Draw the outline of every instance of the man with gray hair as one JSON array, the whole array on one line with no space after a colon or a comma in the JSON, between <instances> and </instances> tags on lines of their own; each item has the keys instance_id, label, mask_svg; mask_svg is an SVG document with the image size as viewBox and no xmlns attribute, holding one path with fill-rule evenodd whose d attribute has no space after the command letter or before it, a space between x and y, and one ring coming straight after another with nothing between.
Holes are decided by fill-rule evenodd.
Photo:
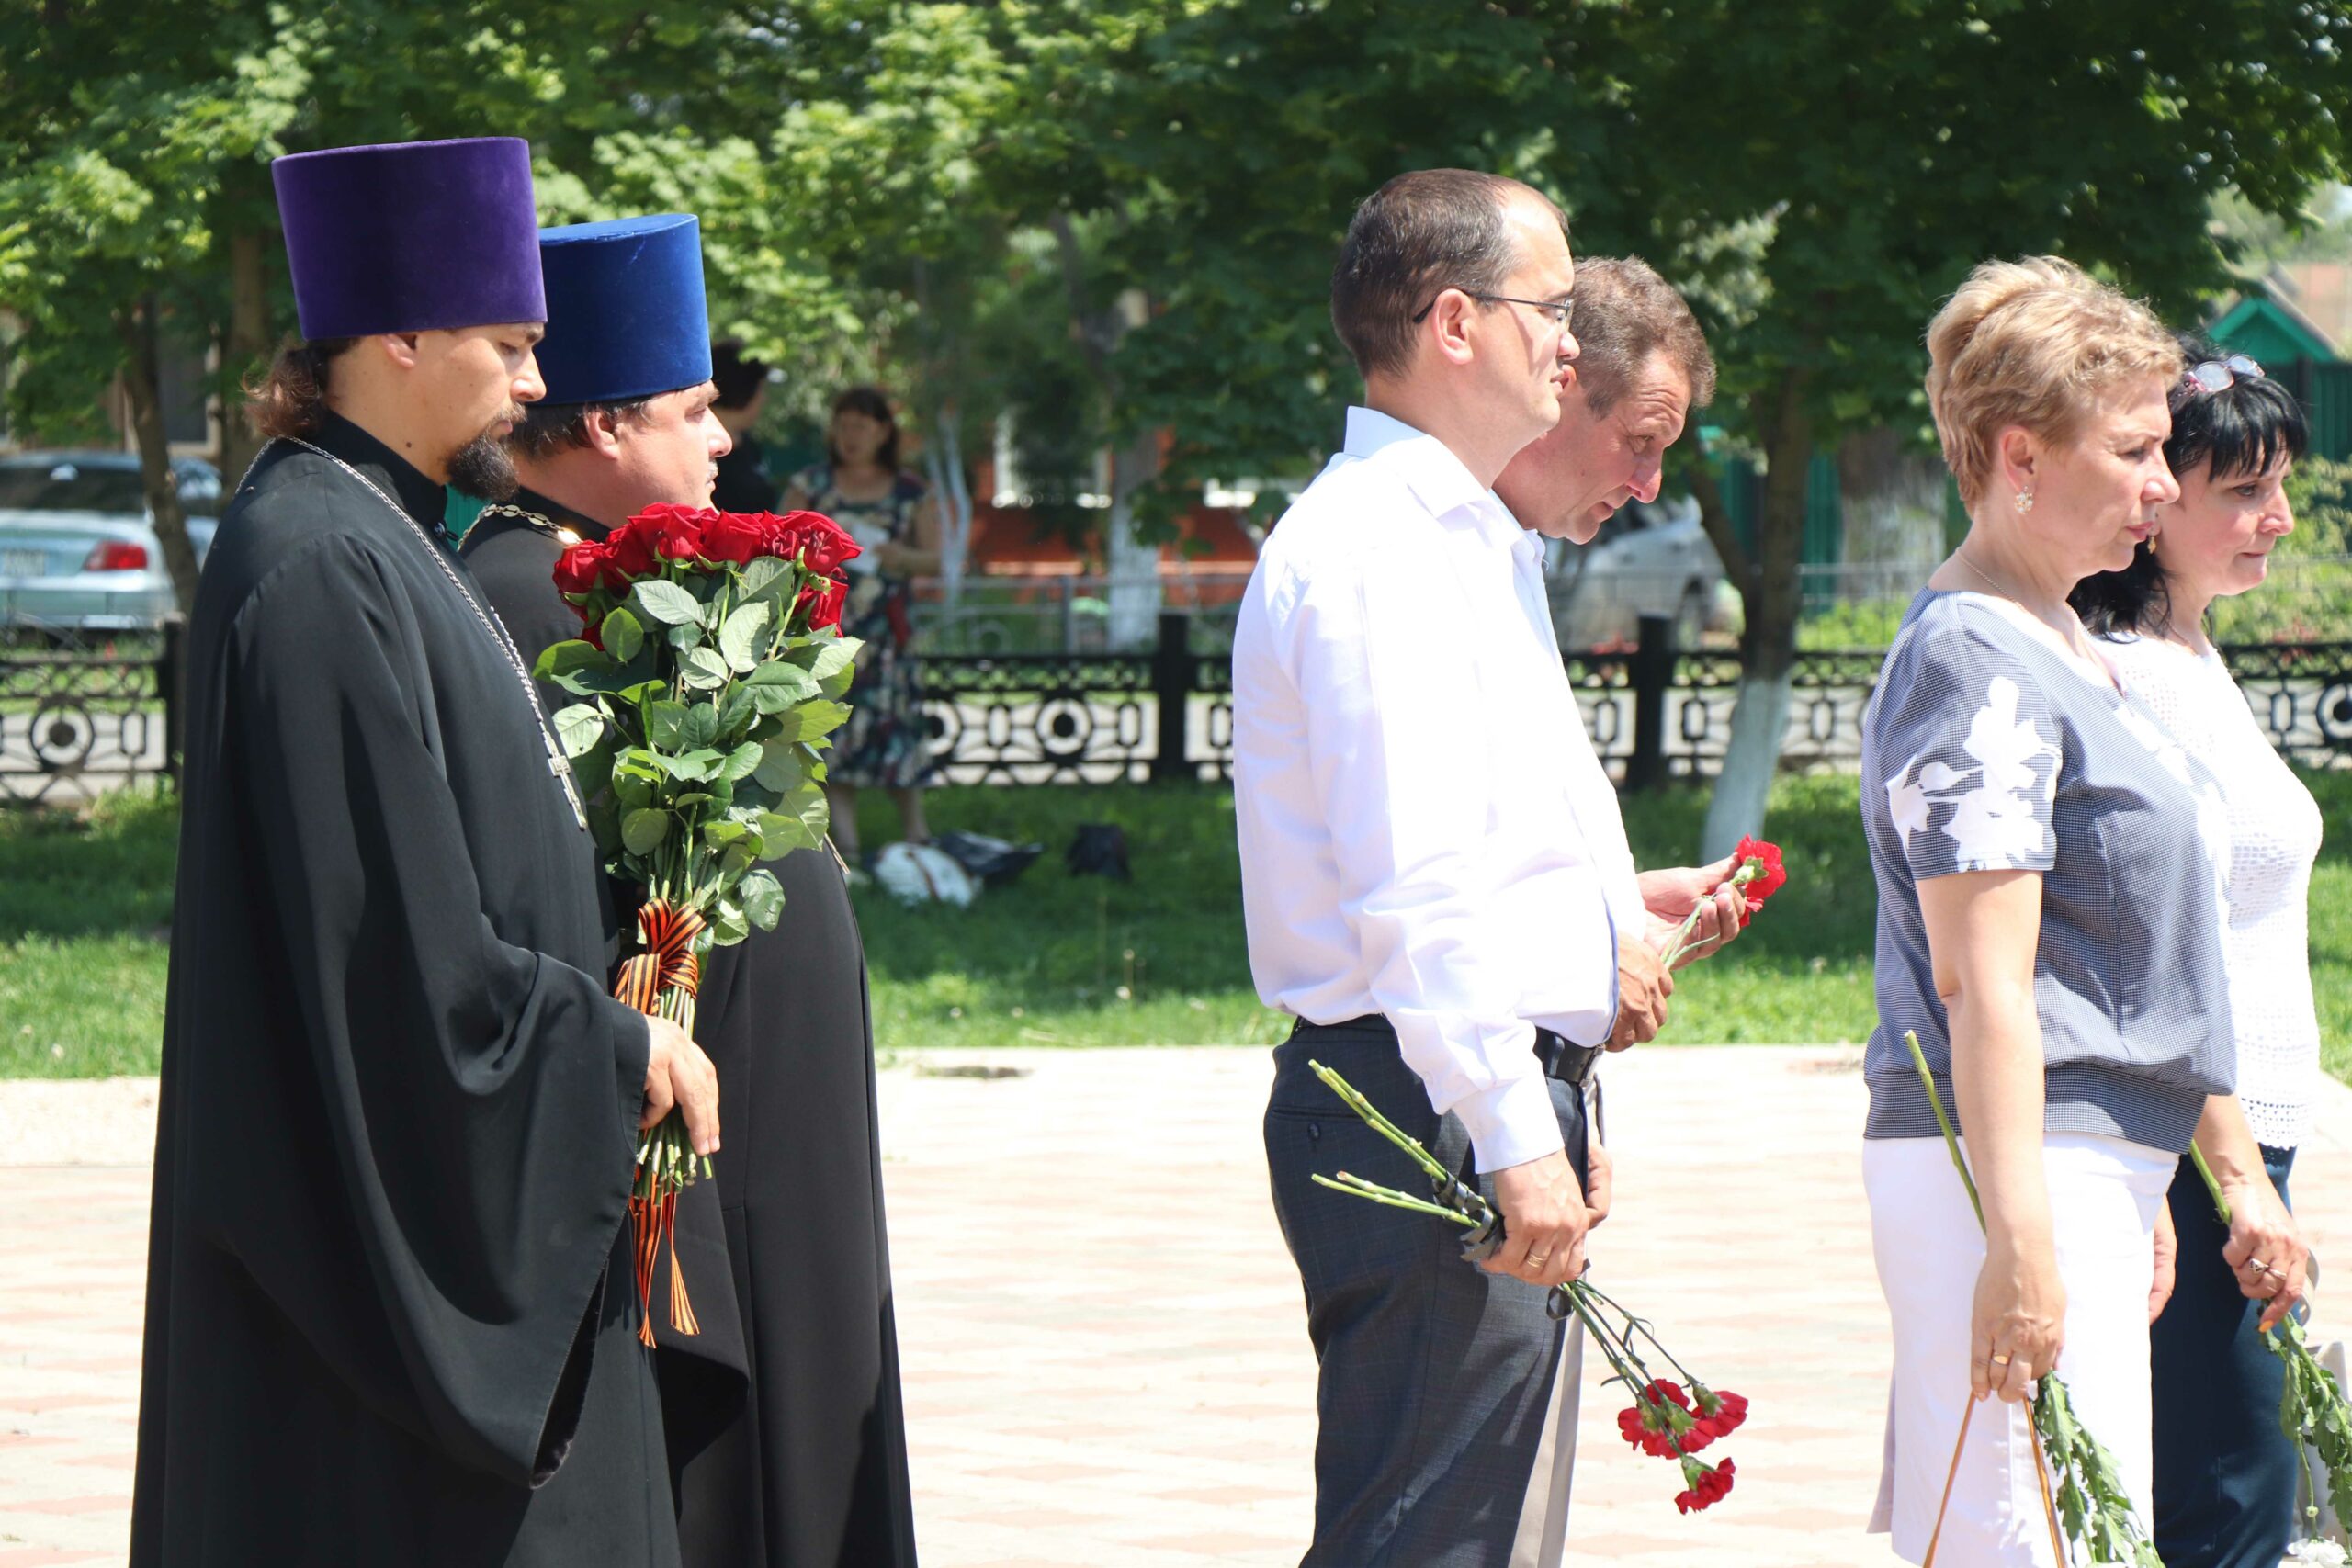
<instances>
[{"instance_id":1,"label":"man with gray hair","mask_svg":"<svg viewBox=\"0 0 2352 1568\"><path fill-rule=\"evenodd\" d=\"M1497 493L1522 525L1548 537L1587 545L1608 518L1631 501L1654 502L1661 487L1663 453L1682 434L1690 411L1711 402L1715 389L1715 367L1702 329L1683 298L1649 265L1637 258L1587 258L1576 268L1579 351L1574 384L1562 393L1560 420L1551 430L1519 451L1496 482Z\"/></svg>"},{"instance_id":2,"label":"man with gray hair","mask_svg":"<svg viewBox=\"0 0 2352 1568\"><path fill-rule=\"evenodd\" d=\"M1364 405L1349 410L1344 447L1272 531L1243 601L1234 639L1234 788L1250 961L1261 997L1298 1021L1276 1056L1264 1131L1276 1212L1302 1279L1319 1376L1315 1539L1303 1568L1491 1568L1560 1561L1574 1416L1574 1345L1545 1312L1548 1290L1582 1273L1586 1233L1608 1210L1607 1162L1586 1134L1586 1088L1601 1050L1654 1037L1672 983L1659 962L1607 778L1593 761L1544 605L1539 548L1490 488L1517 451L1557 423L1578 350L1568 323L1578 281L1559 208L1520 182L1464 170L1423 170L1392 179L1354 214L1332 281L1331 319L1365 379ZM1505 1220L1508 1236L1483 1271L1467 1266L1445 1226L1316 1187L1311 1177L1346 1169L1382 1182L1409 1181L1409 1167L1317 1081L1310 1059L1340 1070L1386 1115L1480 1188ZM1707 940L1736 929L1736 903L1684 872Z\"/></svg>"}]
</instances>

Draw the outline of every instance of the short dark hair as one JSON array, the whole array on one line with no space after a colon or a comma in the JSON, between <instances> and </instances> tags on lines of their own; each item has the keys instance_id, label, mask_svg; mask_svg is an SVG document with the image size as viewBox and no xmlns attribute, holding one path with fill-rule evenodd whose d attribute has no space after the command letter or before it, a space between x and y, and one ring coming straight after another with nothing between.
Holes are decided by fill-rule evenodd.
<instances>
[{"instance_id":1,"label":"short dark hair","mask_svg":"<svg viewBox=\"0 0 2352 1568\"><path fill-rule=\"evenodd\" d=\"M1595 415L1607 414L1628 389L1635 373L1653 353L1663 350L1688 378L1692 408L1708 405L1716 390L1716 368L1701 326L1681 295L1646 263L1633 257L1597 257L1576 262L1575 311L1570 331L1580 347L1574 369L1589 407Z\"/></svg>"},{"instance_id":2,"label":"short dark hair","mask_svg":"<svg viewBox=\"0 0 2352 1568\"><path fill-rule=\"evenodd\" d=\"M523 417L505 439L510 451L528 460L543 460L588 444L587 421L592 414L603 413L617 424L641 420L653 396L626 400L555 404L542 402L526 405Z\"/></svg>"},{"instance_id":3,"label":"short dark hair","mask_svg":"<svg viewBox=\"0 0 2352 1568\"><path fill-rule=\"evenodd\" d=\"M1444 288L1493 293L1521 259L1505 212L1511 200L1523 193L1544 203L1566 229L1566 217L1555 203L1519 180L1463 169L1428 169L1399 175L1364 200L1351 220L1330 282L1330 314L1335 330L1363 376L1401 371L1409 364L1414 333L1411 318Z\"/></svg>"},{"instance_id":4,"label":"short dark hair","mask_svg":"<svg viewBox=\"0 0 2352 1568\"><path fill-rule=\"evenodd\" d=\"M2177 479L2206 466L2212 479L2262 475L2281 459L2300 460L2309 449L2309 427L2300 402L2277 379L2244 376L2219 392L2206 392L2183 377L2167 395L2173 423L2163 451ZM2070 593L2070 603L2090 629L2101 635L2155 633L2170 621L2171 601L2166 576L2153 540L2138 544L2129 566L2082 580ZM2177 339L2186 364L2226 360L2229 352L2200 334L2181 333Z\"/></svg>"},{"instance_id":5,"label":"short dark hair","mask_svg":"<svg viewBox=\"0 0 2352 1568\"><path fill-rule=\"evenodd\" d=\"M900 430L888 398L879 388L859 385L843 389L835 396L831 406L831 418L845 412L855 412L886 423L889 432L876 457L881 467L896 474L899 467ZM831 436L829 417L827 449L829 465L838 466L841 460Z\"/></svg>"},{"instance_id":6,"label":"short dark hair","mask_svg":"<svg viewBox=\"0 0 2352 1568\"><path fill-rule=\"evenodd\" d=\"M766 380L771 367L766 362L745 355L740 339L725 339L712 344L713 381L717 389L716 406L730 410L743 408L753 399Z\"/></svg>"},{"instance_id":7,"label":"short dark hair","mask_svg":"<svg viewBox=\"0 0 2352 1568\"><path fill-rule=\"evenodd\" d=\"M247 417L257 433L268 438L300 436L315 431L328 412L327 390L330 363L359 342L356 336L316 340L288 339L258 378L249 378L244 386Z\"/></svg>"}]
</instances>

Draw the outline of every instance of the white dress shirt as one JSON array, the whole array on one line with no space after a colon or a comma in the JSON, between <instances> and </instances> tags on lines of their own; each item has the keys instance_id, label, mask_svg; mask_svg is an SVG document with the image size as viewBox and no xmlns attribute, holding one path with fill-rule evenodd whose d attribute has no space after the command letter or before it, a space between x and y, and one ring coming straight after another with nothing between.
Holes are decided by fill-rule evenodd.
<instances>
[{"instance_id":1,"label":"white dress shirt","mask_svg":"<svg viewBox=\"0 0 2352 1568\"><path fill-rule=\"evenodd\" d=\"M1532 1043L1536 1024L1582 1043L1601 1043L1613 1026L1617 972L1612 927L1641 935L1641 904L1612 788L1592 751L1554 637L1541 580L1541 547L1443 444L1375 411L1351 408L1343 447L1270 535L1240 609L1234 642L1234 783L1250 955L1264 1002L1317 1024L1385 1014L1437 1111L1462 1117L1483 1171L1522 1163L1561 1149L1561 1134Z\"/></svg>"}]
</instances>

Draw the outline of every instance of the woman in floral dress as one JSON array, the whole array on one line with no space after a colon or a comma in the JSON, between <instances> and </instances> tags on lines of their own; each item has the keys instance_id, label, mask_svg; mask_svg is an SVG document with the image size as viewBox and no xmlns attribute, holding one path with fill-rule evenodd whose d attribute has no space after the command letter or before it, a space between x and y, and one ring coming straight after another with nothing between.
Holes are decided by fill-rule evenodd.
<instances>
[{"instance_id":1,"label":"woman in floral dress","mask_svg":"<svg viewBox=\"0 0 2352 1568\"><path fill-rule=\"evenodd\" d=\"M828 461L796 474L784 499L787 509L810 509L830 515L853 534L865 551L845 568L851 592L842 622L842 634L864 640L855 683L848 699L853 714L836 739L828 773L833 839L853 865L860 859L854 800L859 787L888 788L899 807L903 838L917 844L929 839L921 794L931 769L929 738L912 640L912 581L940 570L937 510L922 478L900 467L900 433L888 398L875 387L854 387L836 395L828 429Z\"/></svg>"}]
</instances>

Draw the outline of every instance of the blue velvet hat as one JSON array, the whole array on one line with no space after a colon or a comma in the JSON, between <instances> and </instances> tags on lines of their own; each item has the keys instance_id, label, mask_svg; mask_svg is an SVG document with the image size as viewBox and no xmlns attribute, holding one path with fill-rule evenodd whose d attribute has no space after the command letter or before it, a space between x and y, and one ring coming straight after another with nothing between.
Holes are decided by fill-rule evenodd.
<instances>
[{"instance_id":1,"label":"blue velvet hat","mask_svg":"<svg viewBox=\"0 0 2352 1568\"><path fill-rule=\"evenodd\" d=\"M697 218L689 214L662 214L547 229L538 237L548 306L546 337L537 348L548 404L622 401L694 387L711 378L712 363Z\"/></svg>"},{"instance_id":2,"label":"blue velvet hat","mask_svg":"<svg viewBox=\"0 0 2352 1568\"><path fill-rule=\"evenodd\" d=\"M273 161L272 172L303 338L311 340L545 321L529 147L519 138L488 138L357 146L288 155Z\"/></svg>"}]
</instances>

